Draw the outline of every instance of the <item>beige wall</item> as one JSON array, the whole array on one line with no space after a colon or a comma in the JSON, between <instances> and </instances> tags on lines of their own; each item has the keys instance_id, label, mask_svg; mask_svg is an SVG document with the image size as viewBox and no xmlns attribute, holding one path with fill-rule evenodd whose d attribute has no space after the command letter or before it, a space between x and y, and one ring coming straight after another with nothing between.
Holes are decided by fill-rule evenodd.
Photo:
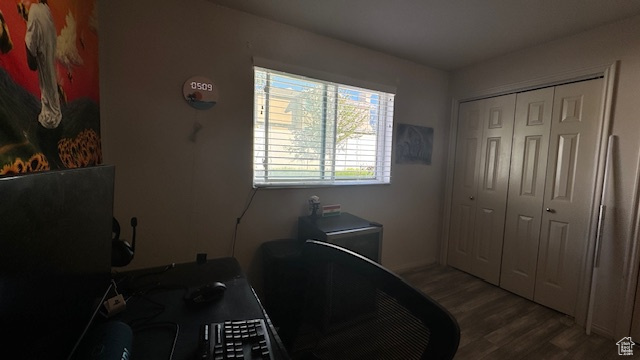
<instances>
[{"instance_id":1,"label":"beige wall","mask_svg":"<svg viewBox=\"0 0 640 360\"><path fill-rule=\"evenodd\" d=\"M623 266L631 242L630 225L633 221L634 209L633 197L639 145L640 125L640 16L631 19L504 56L456 71L452 75L452 93L455 98L461 99L511 87L517 87L522 82L537 81L544 82L546 78L568 74L578 70L612 64L619 60L619 75L614 99L612 133L619 138L615 149L616 157L607 194L608 209L602 252L602 261L597 282L596 305L594 313L594 325L596 330L617 337L628 335L628 323L624 325L625 319L619 311L623 308L621 300L625 274Z\"/></svg>"},{"instance_id":2,"label":"beige wall","mask_svg":"<svg viewBox=\"0 0 640 360\"><path fill-rule=\"evenodd\" d=\"M397 88L395 122L434 127L432 166L393 165L392 185L304 189L259 190L238 229L236 256L246 271L251 271L258 246L264 241L296 236L298 216L305 214L307 197L318 194L324 204L341 203L342 209L384 225L383 264L396 270L434 262L437 258L441 224L449 111L448 93L449 75L444 72L217 6L207 1L100 0L100 46L101 104L105 162L116 166L115 215L126 225L131 215L139 218L137 253L130 269L191 261L198 252L207 252L210 258L230 255L236 218L242 213L252 190L252 145L253 83L252 60L254 56ZM205 111L192 110L181 97L182 82L195 74L211 78L220 89L219 103L212 109ZM187 140L196 121L203 125L195 143ZM123 237L130 239L130 229L124 226Z\"/></svg>"},{"instance_id":3,"label":"beige wall","mask_svg":"<svg viewBox=\"0 0 640 360\"><path fill-rule=\"evenodd\" d=\"M210 257L229 256L236 219L242 212L251 194L251 150L253 100L252 60L254 56L397 88L395 122L434 127L435 133L432 166L393 165L392 185L309 189L259 190L238 229L236 255L247 272L252 272L257 247L266 240L296 236L296 218L305 213L307 197L317 194L324 203L341 203L344 210L385 225L382 264L397 270L436 261L441 230L450 97L465 98L524 83L620 61L613 116L613 134L618 136L612 184L608 192L609 207L593 324L602 332L620 336L620 326L616 329L624 272L623 263L629 249L640 126L637 119L640 111L640 18L634 18L478 64L452 73L451 92L447 73L224 8L203 0L189 1L100 1L100 42L101 104L105 163L117 165L115 214L123 224L131 215L139 217L138 250L131 269L193 260L198 252L207 252ZM182 82L195 74L212 78L220 90L219 104L207 111L192 110L181 98ZM195 143L187 140L196 121L203 125ZM124 237L130 238L130 230L125 227Z\"/></svg>"}]
</instances>

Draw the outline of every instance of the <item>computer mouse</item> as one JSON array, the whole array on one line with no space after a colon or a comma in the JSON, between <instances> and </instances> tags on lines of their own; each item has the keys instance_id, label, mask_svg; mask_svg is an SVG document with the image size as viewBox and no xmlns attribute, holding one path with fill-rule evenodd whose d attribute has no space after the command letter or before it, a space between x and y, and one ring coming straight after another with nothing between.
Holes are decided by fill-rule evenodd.
<instances>
[{"instance_id":1,"label":"computer mouse","mask_svg":"<svg viewBox=\"0 0 640 360\"><path fill-rule=\"evenodd\" d=\"M224 283L220 282L212 282L201 287L195 290L188 296L187 300L195 304L205 303L214 301L220 299L223 295L227 287Z\"/></svg>"}]
</instances>

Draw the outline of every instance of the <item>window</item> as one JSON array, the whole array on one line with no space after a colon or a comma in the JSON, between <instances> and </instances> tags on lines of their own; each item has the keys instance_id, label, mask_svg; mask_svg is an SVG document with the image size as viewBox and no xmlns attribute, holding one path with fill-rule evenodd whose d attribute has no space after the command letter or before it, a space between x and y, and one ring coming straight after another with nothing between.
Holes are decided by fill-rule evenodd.
<instances>
[{"instance_id":1,"label":"window","mask_svg":"<svg viewBox=\"0 0 640 360\"><path fill-rule=\"evenodd\" d=\"M394 94L371 90L319 80L254 66L254 161L253 182L254 186L367 184L382 184L390 182L390 174Z\"/></svg>"}]
</instances>

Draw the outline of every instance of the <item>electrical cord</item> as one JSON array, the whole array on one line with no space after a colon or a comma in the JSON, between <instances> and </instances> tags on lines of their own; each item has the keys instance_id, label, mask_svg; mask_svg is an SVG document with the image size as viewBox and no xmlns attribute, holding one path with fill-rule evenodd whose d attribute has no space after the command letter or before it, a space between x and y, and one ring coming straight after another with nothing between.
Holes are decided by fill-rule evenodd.
<instances>
[{"instance_id":1,"label":"electrical cord","mask_svg":"<svg viewBox=\"0 0 640 360\"><path fill-rule=\"evenodd\" d=\"M159 322L153 323L146 324L142 326L132 327L133 332L139 332L146 331L158 328L170 326L175 327L175 333L170 353L168 359L172 360L175 350L180 330L179 324L172 322Z\"/></svg>"},{"instance_id":2,"label":"electrical cord","mask_svg":"<svg viewBox=\"0 0 640 360\"><path fill-rule=\"evenodd\" d=\"M165 311L166 307L162 304L156 301L155 301L144 295L135 297L141 300L145 300L155 306L149 310L155 310L151 314L134 319L130 320L129 324L132 328L137 327L143 325L151 320L152 320L161 315ZM127 301L132 298L131 296Z\"/></svg>"},{"instance_id":3,"label":"electrical cord","mask_svg":"<svg viewBox=\"0 0 640 360\"><path fill-rule=\"evenodd\" d=\"M155 288L159 284L156 282L152 282L147 284L139 285L134 283L138 281L147 277L156 275L160 275L174 268L175 268L175 263L172 263L159 270L154 272L146 273L137 276L135 275L129 274L119 279L117 283L123 286L130 293L140 293L146 290L140 290L146 287L147 290ZM114 281L114 285L116 284Z\"/></svg>"},{"instance_id":4,"label":"electrical cord","mask_svg":"<svg viewBox=\"0 0 640 360\"><path fill-rule=\"evenodd\" d=\"M156 286L145 290L131 295L125 300L128 302L132 299L144 300L156 306L150 310L156 309L156 312L149 315L130 320L128 324L132 326L141 325L157 317L163 313L166 309L165 305L159 302L154 300L149 297L153 292L159 292L169 290L183 290L184 292L182 298L185 299L189 291L189 288L185 286Z\"/></svg>"},{"instance_id":5,"label":"electrical cord","mask_svg":"<svg viewBox=\"0 0 640 360\"><path fill-rule=\"evenodd\" d=\"M174 353L177 341L179 334L179 325L176 323L175 322L176 330L174 340L172 346L171 352L169 358L169 360L172 360L173 358Z\"/></svg>"},{"instance_id":6,"label":"electrical cord","mask_svg":"<svg viewBox=\"0 0 640 360\"><path fill-rule=\"evenodd\" d=\"M165 312L166 306L162 303L155 300L149 296L155 293L170 290L184 290L183 299L186 298L189 288L185 286L174 286L160 285L160 282L152 278L142 284L140 280L156 275L161 275L176 267L174 262L156 271L142 274L137 276L129 274L116 281L112 279L112 287L116 294L119 294L118 285L124 288L128 295L125 302L145 301L150 304L143 307L150 311L146 315L132 319L127 322L134 332L146 331L151 329L170 326L175 327L175 333L168 359L172 360L175 352L177 341L179 336L180 328L178 324L173 322L150 322Z\"/></svg>"},{"instance_id":7,"label":"electrical cord","mask_svg":"<svg viewBox=\"0 0 640 360\"><path fill-rule=\"evenodd\" d=\"M250 207L255 196L257 192L257 191L261 188L257 187L252 190L252 192L248 202L240 216L236 219L236 221L232 242L232 249L231 256L234 257L235 255L235 248L237 237L238 228L241 221Z\"/></svg>"},{"instance_id":8,"label":"electrical cord","mask_svg":"<svg viewBox=\"0 0 640 360\"><path fill-rule=\"evenodd\" d=\"M161 321L157 322L150 322L164 313L167 307L162 303L151 298L150 296L154 293L169 290L184 290L183 298L185 298L189 290L188 286L157 286L142 290L132 295L127 298L127 303L131 300L136 301L147 301L152 306L143 306L150 311L148 315L129 320L127 323L135 333L161 327L171 326L175 326L175 334L168 359L171 360L174 354L179 334L180 328L178 324L173 322L165 322Z\"/></svg>"}]
</instances>

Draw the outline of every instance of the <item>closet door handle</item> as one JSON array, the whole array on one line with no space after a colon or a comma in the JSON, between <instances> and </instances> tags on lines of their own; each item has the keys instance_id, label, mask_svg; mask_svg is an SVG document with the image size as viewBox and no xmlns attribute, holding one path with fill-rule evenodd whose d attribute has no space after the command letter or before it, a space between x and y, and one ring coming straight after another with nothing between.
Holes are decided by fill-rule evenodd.
<instances>
[{"instance_id":1,"label":"closet door handle","mask_svg":"<svg viewBox=\"0 0 640 360\"><path fill-rule=\"evenodd\" d=\"M471 200L474 200L474 196L469 196L470 201Z\"/></svg>"},{"instance_id":2,"label":"closet door handle","mask_svg":"<svg viewBox=\"0 0 640 360\"><path fill-rule=\"evenodd\" d=\"M546 211L550 213L555 213L555 210L550 208L546 208Z\"/></svg>"}]
</instances>

